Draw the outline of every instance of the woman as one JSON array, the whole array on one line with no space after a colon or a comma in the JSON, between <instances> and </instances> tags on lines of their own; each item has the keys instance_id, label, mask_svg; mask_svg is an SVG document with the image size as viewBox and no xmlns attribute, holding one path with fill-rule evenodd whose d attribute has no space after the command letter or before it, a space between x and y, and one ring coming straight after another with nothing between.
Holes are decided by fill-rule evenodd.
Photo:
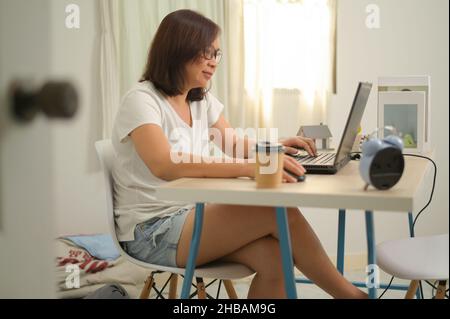
<instances>
[{"instance_id":1,"label":"woman","mask_svg":"<svg viewBox=\"0 0 450 319\"><path fill-rule=\"evenodd\" d=\"M140 82L124 96L113 130L113 143L117 156L113 171L115 186L115 209L119 240L128 253L138 259L155 264L177 267L185 267L187 261L194 220L193 204L157 200L154 196L154 188L165 182L184 177L254 177L254 165L247 160L236 163L224 163L196 161L199 157L208 155L208 130L214 128L225 138L231 128L222 114L223 105L206 90L218 66L222 55L219 40L220 29L214 22L195 12L188 10L181 10L169 14L162 22L152 43L145 72ZM203 230L198 254L197 265L201 265L218 259L245 264L256 272L248 293L248 298L285 298L285 293L274 208L268 207L256 207L209 204L205 206ZM310 226L297 208L288 208L288 217L292 242L292 251L296 267L319 286L336 298L365 298L365 294L344 279L332 264ZM303 148L313 155L316 151L312 140L296 137L281 141L288 151L293 151L295 147ZM247 139L240 140L232 133L232 156L236 156L236 145L243 142L244 152L241 156L248 159L251 155L252 141ZM284 168L299 176L305 174L305 168L286 155ZM174 161L174 154L185 154L190 161ZM297 182L291 175L284 174L284 182Z\"/></svg>"}]
</instances>

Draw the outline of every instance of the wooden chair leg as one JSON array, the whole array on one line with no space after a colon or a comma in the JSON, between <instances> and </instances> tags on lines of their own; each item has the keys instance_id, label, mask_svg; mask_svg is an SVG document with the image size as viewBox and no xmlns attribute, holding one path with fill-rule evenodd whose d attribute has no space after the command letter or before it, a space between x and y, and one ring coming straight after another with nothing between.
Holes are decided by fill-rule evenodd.
<instances>
[{"instance_id":1,"label":"wooden chair leg","mask_svg":"<svg viewBox=\"0 0 450 319\"><path fill-rule=\"evenodd\" d=\"M206 299L206 290L205 285L203 279L204 278L196 278L197 286L197 291L198 299Z\"/></svg>"},{"instance_id":2,"label":"wooden chair leg","mask_svg":"<svg viewBox=\"0 0 450 319\"><path fill-rule=\"evenodd\" d=\"M224 285L226 290L229 297L229 299L238 299L238 297L234 288L233 284L232 284L231 280L223 280Z\"/></svg>"},{"instance_id":3,"label":"wooden chair leg","mask_svg":"<svg viewBox=\"0 0 450 319\"><path fill-rule=\"evenodd\" d=\"M178 275L176 274L171 274L170 281L169 291L169 295L168 298L171 299L176 299L177 297L177 291Z\"/></svg>"},{"instance_id":4,"label":"wooden chair leg","mask_svg":"<svg viewBox=\"0 0 450 319\"><path fill-rule=\"evenodd\" d=\"M411 281L409 288L405 297L405 299L413 299L415 295L418 288L419 282L418 280L415 280Z\"/></svg>"},{"instance_id":5,"label":"wooden chair leg","mask_svg":"<svg viewBox=\"0 0 450 319\"><path fill-rule=\"evenodd\" d=\"M446 280L440 280L438 285L436 294L435 299L445 299L445 295L447 282Z\"/></svg>"},{"instance_id":6,"label":"wooden chair leg","mask_svg":"<svg viewBox=\"0 0 450 319\"><path fill-rule=\"evenodd\" d=\"M145 282L144 286L142 290L139 298L142 299L148 299L152 287L154 282L153 273L153 271L147 278Z\"/></svg>"}]
</instances>

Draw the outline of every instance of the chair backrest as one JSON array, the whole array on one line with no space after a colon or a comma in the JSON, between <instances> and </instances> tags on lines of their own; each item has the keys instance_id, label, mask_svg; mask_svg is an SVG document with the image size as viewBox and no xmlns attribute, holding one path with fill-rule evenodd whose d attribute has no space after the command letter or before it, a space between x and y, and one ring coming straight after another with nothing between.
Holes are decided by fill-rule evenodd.
<instances>
[{"instance_id":1,"label":"chair backrest","mask_svg":"<svg viewBox=\"0 0 450 319\"><path fill-rule=\"evenodd\" d=\"M106 211L106 216L108 221L109 231L114 243L120 254L128 260L140 266L155 269L160 269L164 271L171 270L167 267L161 266L157 266L140 261L127 254L123 249L119 242L116 232L116 227L114 211L114 195L112 170L115 157L116 156L112 144L111 140L96 141L95 146L103 173L105 187Z\"/></svg>"},{"instance_id":2,"label":"chair backrest","mask_svg":"<svg viewBox=\"0 0 450 319\"><path fill-rule=\"evenodd\" d=\"M114 214L113 193L114 195L113 187L113 183L112 170L115 154L112 144L111 140L102 140L96 142L95 146L100 163L103 173L105 187L106 201L106 215L108 221L109 231L116 246L119 251L122 255L125 254L118 240L116 233L115 220Z\"/></svg>"}]
</instances>

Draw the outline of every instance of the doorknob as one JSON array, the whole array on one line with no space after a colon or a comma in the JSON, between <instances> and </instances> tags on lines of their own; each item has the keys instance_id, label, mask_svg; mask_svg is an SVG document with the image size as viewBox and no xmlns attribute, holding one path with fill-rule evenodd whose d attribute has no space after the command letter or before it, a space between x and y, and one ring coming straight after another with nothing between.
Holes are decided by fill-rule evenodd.
<instances>
[{"instance_id":1,"label":"doorknob","mask_svg":"<svg viewBox=\"0 0 450 319\"><path fill-rule=\"evenodd\" d=\"M57 118L68 119L73 117L78 109L79 101L77 91L73 85L69 82L59 81L49 81L39 88L31 87L25 82L21 81L12 83L10 90L11 104L11 110L14 118L21 122L31 122L40 110L49 118Z\"/></svg>"}]
</instances>

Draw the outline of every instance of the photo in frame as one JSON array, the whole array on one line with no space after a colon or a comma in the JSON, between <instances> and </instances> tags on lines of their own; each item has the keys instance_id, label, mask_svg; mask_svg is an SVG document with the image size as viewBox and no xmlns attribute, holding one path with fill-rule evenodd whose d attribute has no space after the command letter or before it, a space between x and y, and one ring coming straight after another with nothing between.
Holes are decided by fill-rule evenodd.
<instances>
[{"instance_id":1,"label":"photo in frame","mask_svg":"<svg viewBox=\"0 0 450 319\"><path fill-rule=\"evenodd\" d=\"M378 116L379 122L379 137L383 138L393 133L399 136L403 141L405 151L410 152L420 153L424 151L425 139L425 96L424 92L380 92L379 97L379 112Z\"/></svg>"},{"instance_id":2,"label":"photo in frame","mask_svg":"<svg viewBox=\"0 0 450 319\"><path fill-rule=\"evenodd\" d=\"M430 101L430 76L406 76L404 77L382 77L378 79L378 126L379 138L383 138L388 135L395 134L402 138L406 152L417 153L425 153L430 151L431 145L430 110L431 106Z\"/></svg>"}]
</instances>

